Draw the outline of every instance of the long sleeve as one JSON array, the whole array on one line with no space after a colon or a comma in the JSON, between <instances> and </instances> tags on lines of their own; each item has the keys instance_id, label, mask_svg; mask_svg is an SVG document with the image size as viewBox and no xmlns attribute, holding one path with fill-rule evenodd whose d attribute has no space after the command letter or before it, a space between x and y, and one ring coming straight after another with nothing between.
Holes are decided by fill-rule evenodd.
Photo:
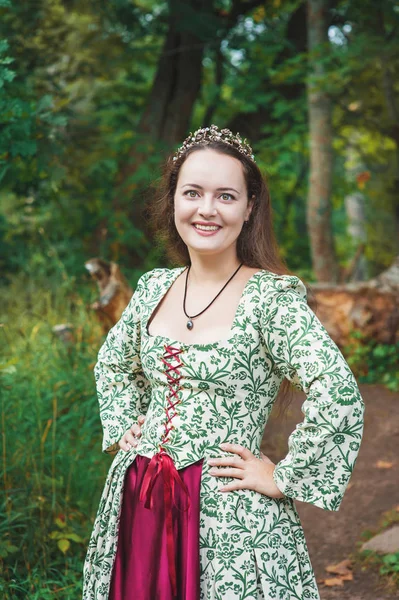
<instances>
[{"instance_id":1,"label":"long sleeve","mask_svg":"<svg viewBox=\"0 0 399 600\"><path fill-rule=\"evenodd\" d=\"M102 451L110 453L115 452L118 448L118 442L129 427L136 421L138 416L146 413L151 395L150 385L142 370L140 355L140 344L141 340L140 323L141 308L146 296L146 284L150 271L139 279L134 293L118 322L112 327L99 351L97 361L94 370L103 434Z\"/></svg>"},{"instance_id":2,"label":"long sleeve","mask_svg":"<svg viewBox=\"0 0 399 600\"><path fill-rule=\"evenodd\" d=\"M321 508L334 511L338 511L357 458L363 431L364 403L353 374L339 349L306 301L307 295L304 283L297 276L277 276L268 282L265 292L262 314L262 331L265 344L276 374L289 380L306 394L306 399L302 406L304 420L296 426L288 441L288 453L275 467L274 482L285 495L305 502L309 502Z\"/></svg>"}]
</instances>

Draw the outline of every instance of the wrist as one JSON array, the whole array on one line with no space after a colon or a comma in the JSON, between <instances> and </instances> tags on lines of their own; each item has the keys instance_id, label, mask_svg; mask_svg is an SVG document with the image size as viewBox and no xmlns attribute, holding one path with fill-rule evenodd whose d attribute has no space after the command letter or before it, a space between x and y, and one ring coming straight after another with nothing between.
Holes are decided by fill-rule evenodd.
<instances>
[{"instance_id":1,"label":"wrist","mask_svg":"<svg viewBox=\"0 0 399 600\"><path fill-rule=\"evenodd\" d=\"M285 496L285 494L281 491L276 482L274 474L276 466L275 464L273 467L272 473L272 477L273 485L275 489L276 493L275 497L274 495L273 497L278 498L284 498Z\"/></svg>"}]
</instances>

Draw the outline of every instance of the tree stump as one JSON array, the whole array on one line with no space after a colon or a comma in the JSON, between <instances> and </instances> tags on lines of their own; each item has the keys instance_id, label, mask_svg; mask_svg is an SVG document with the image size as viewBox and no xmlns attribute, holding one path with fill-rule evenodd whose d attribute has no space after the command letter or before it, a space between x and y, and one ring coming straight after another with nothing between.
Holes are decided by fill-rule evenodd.
<instances>
[{"instance_id":1,"label":"tree stump","mask_svg":"<svg viewBox=\"0 0 399 600\"><path fill-rule=\"evenodd\" d=\"M392 266L375 278L368 281L341 284L315 283L310 285L309 304L338 346L342 347L348 343L351 331L356 330L361 332L366 340L373 340L383 344L393 344L399 341L399 257L397 257Z\"/></svg>"},{"instance_id":2,"label":"tree stump","mask_svg":"<svg viewBox=\"0 0 399 600\"><path fill-rule=\"evenodd\" d=\"M84 264L91 276L97 283L100 298L89 306L96 312L105 332L107 332L120 318L124 309L125 309L133 294L133 290L115 262L108 262L100 258L92 258Z\"/></svg>"}]
</instances>

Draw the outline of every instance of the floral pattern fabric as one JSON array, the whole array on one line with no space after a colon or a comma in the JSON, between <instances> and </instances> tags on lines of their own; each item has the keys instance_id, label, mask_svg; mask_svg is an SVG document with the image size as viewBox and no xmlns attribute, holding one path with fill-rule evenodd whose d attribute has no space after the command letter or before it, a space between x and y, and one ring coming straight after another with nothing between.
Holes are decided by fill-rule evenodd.
<instances>
[{"instance_id":1,"label":"floral pattern fabric","mask_svg":"<svg viewBox=\"0 0 399 600\"><path fill-rule=\"evenodd\" d=\"M155 269L141 276L132 298L119 321L110 331L100 350L94 372L96 380L103 432L103 451L116 451L118 441L141 413L146 415L139 444L128 452L118 451L109 469L88 548L84 569L83 600L107 600L117 540L125 472L137 454L153 458L162 443L178 470L204 458L201 477L200 554L201 565L200 600L287 600L320 599L301 523L293 499L308 502L327 510L338 511L356 460L362 436L364 405L355 379L342 354L308 304L305 284L296 276L275 274L266 270L255 272L247 282L237 308L229 339L207 344L188 344L157 335L149 335L147 325L149 318L185 266L174 269ZM285 497L274 499L248 489L219 493L219 486L233 479L210 476L207 462L209 458L230 455L218 447L223 442L238 443L248 448L258 457L264 429L283 378L287 378L307 395L302 407L304 419L289 437L287 456L276 465L273 478ZM168 393L169 372L174 370L173 348L178 356L179 385L176 392L177 403L170 421Z\"/></svg>"}]
</instances>

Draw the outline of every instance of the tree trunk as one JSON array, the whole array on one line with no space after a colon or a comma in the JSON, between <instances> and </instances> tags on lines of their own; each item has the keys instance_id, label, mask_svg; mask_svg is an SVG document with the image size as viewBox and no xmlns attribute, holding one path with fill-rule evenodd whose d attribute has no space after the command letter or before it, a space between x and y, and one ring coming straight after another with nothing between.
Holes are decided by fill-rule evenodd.
<instances>
[{"instance_id":1,"label":"tree trunk","mask_svg":"<svg viewBox=\"0 0 399 600\"><path fill-rule=\"evenodd\" d=\"M164 141L167 146L171 146L185 137L190 124L193 106L197 98L201 84L203 54L208 32L206 26L201 30L201 22L206 23L209 18L213 22L212 10L213 0L189 0L185 2L184 14L182 16L182 3L175 0L169 0L169 28L149 99L140 121L139 132L146 134L151 138ZM199 26L196 35L191 28L185 25L189 22L197 22Z\"/></svg>"},{"instance_id":2,"label":"tree trunk","mask_svg":"<svg viewBox=\"0 0 399 600\"><path fill-rule=\"evenodd\" d=\"M307 222L311 248L312 263L316 278L320 281L330 281L334 282L338 281L339 271L335 251L332 231L331 212L331 200L333 161L332 140L333 136L332 127L332 104L328 94L324 91L326 74L322 59L328 51L328 38L327 13L329 4L328 0L308 0L307 8L308 42L310 72L307 80L309 130L310 138L310 167L307 212Z\"/></svg>"},{"instance_id":3,"label":"tree trunk","mask_svg":"<svg viewBox=\"0 0 399 600\"><path fill-rule=\"evenodd\" d=\"M381 61L382 86L389 122L389 132L391 139L393 139L396 145L395 166L395 173L392 188L393 215L395 220L396 241L396 248L399 249L399 113L395 75L389 62L382 52ZM377 20L379 32L383 39L388 42L389 38L385 24L384 12L381 7L377 5L378 16Z\"/></svg>"},{"instance_id":4,"label":"tree trunk","mask_svg":"<svg viewBox=\"0 0 399 600\"><path fill-rule=\"evenodd\" d=\"M344 200L347 219L347 232L353 243L353 248L357 248L355 254L352 258L352 264L345 268L341 269L340 280L342 283L346 281L364 281L368 279L368 262L364 252L367 240L367 223L365 207L366 203L365 196L361 191L361 187L358 183L359 189L348 194ZM366 167L363 163L356 149L358 142L358 135L356 132L352 135L351 142L346 151L346 164L352 165L346 167L346 178L351 187L359 175L367 171Z\"/></svg>"},{"instance_id":5,"label":"tree trunk","mask_svg":"<svg viewBox=\"0 0 399 600\"><path fill-rule=\"evenodd\" d=\"M145 255L150 247L151 234L143 212L144 194L148 187L148 181L133 181L132 179L142 164L148 160L148 145L153 141L160 147L164 146L165 154L170 151L171 147L185 138L191 121L193 107L201 87L202 65L205 44L213 34L210 30L216 29L215 18L212 14L212 0L187 0L184 4L175 0L169 0L169 11L168 30L151 91L137 129L137 139L145 142L142 149L138 143L132 147L128 159L120 169L116 193L113 200L113 206L115 210L128 204L128 219L144 233L143 244L143 251ZM154 161L159 165L165 157L161 153L158 161ZM193 22L197 25L196 34L191 28ZM140 263L143 259L138 257Z\"/></svg>"}]
</instances>

